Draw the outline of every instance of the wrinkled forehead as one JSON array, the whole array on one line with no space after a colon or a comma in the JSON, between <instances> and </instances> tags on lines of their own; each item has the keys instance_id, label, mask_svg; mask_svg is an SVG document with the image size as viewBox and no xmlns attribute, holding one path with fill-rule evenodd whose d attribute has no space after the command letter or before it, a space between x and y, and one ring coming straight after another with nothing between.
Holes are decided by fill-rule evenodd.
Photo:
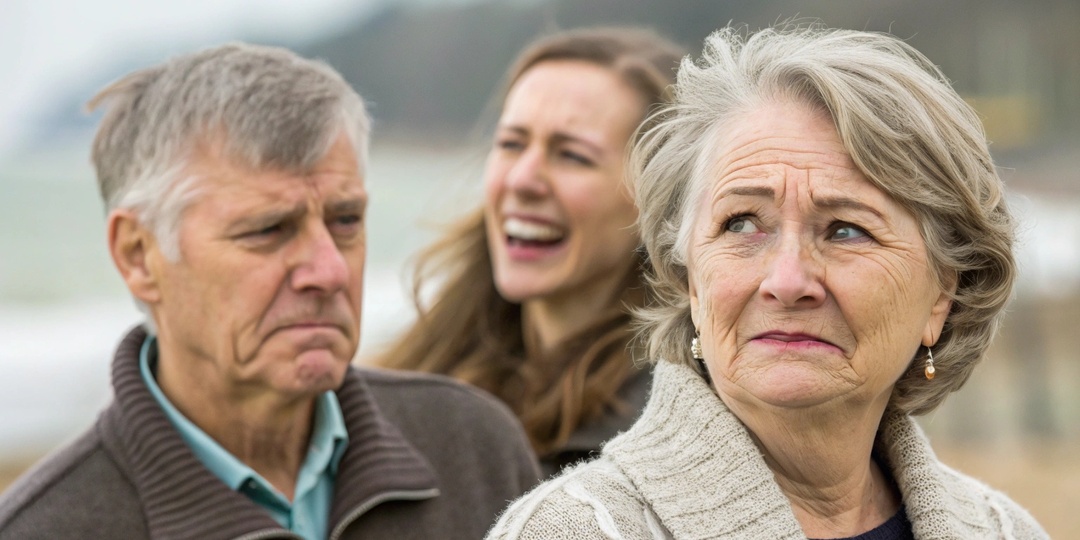
<instances>
[{"instance_id":1,"label":"wrinkled forehead","mask_svg":"<svg viewBox=\"0 0 1080 540\"><path fill-rule=\"evenodd\" d=\"M806 105L781 101L761 104L745 110L735 111L715 122L700 143L702 147L694 167L692 192L699 197L718 182L747 179L769 174L769 166L785 164L797 168L816 168L834 170L838 174L846 173L861 174L840 139L830 117L826 113Z\"/></svg>"},{"instance_id":2,"label":"wrinkled forehead","mask_svg":"<svg viewBox=\"0 0 1080 540\"><path fill-rule=\"evenodd\" d=\"M314 163L290 167L279 166L273 163L261 163L223 143L222 138L202 140L194 147L185 162L183 173L179 175L181 186L177 186L179 192L186 195L188 202L207 197L227 198L232 196L270 202L276 197L286 198L284 194L298 189L309 192L325 202L347 199L366 199L364 176L356 151L349 138L341 133Z\"/></svg>"}]
</instances>

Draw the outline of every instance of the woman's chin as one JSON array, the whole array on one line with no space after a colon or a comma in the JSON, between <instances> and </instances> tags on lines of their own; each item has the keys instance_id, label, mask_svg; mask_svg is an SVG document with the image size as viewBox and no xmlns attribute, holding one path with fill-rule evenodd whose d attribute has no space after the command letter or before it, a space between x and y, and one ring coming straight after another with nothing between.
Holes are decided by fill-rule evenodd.
<instances>
[{"instance_id":1,"label":"woman's chin","mask_svg":"<svg viewBox=\"0 0 1080 540\"><path fill-rule=\"evenodd\" d=\"M803 409L828 403L852 391L856 385L832 370L823 369L819 366L795 365L771 366L770 368L736 379L717 389L722 393L728 393L738 400L747 400L778 408Z\"/></svg>"}]
</instances>

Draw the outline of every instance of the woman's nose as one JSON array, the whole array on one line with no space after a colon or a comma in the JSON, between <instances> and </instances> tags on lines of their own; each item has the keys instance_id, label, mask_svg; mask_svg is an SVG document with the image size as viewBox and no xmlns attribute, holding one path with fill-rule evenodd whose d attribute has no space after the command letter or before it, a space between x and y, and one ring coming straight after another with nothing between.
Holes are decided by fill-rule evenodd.
<instances>
[{"instance_id":1,"label":"woman's nose","mask_svg":"<svg viewBox=\"0 0 1080 540\"><path fill-rule=\"evenodd\" d=\"M812 243L792 235L781 240L767 264L765 277L761 283L760 290L762 294L786 307L813 307L820 304L827 297L824 282L824 266L819 259Z\"/></svg>"},{"instance_id":2,"label":"woman's nose","mask_svg":"<svg viewBox=\"0 0 1080 540\"><path fill-rule=\"evenodd\" d=\"M546 196L550 193L549 172L545 155L542 149L530 147L521 153L509 169L506 178L506 187L517 195L526 198L537 198Z\"/></svg>"}]
</instances>

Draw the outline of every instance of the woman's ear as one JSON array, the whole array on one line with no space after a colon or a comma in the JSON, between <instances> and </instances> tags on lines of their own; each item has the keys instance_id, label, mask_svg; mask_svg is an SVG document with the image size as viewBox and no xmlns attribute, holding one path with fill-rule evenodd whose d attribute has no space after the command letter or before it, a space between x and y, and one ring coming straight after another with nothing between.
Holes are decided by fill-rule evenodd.
<instances>
[{"instance_id":1,"label":"woman's ear","mask_svg":"<svg viewBox=\"0 0 1080 540\"><path fill-rule=\"evenodd\" d=\"M952 300L957 287L958 277L955 272L943 278L946 280L945 287L931 308L930 316L924 329L922 340L923 345L929 347L935 345L942 332L944 324L951 310Z\"/></svg>"},{"instance_id":2,"label":"woman's ear","mask_svg":"<svg viewBox=\"0 0 1080 540\"><path fill-rule=\"evenodd\" d=\"M123 280L134 297L147 304L155 303L160 299L157 278L149 260L152 251L156 251L156 243L151 232L145 228L133 212L125 209L117 209L109 214L107 224L108 246L110 255Z\"/></svg>"},{"instance_id":3,"label":"woman's ear","mask_svg":"<svg viewBox=\"0 0 1080 540\"><path fill-rule=\"evenodd\" d=\"M700 328L699 314L700 304L694 278L688 270L687 277L689 295L690 303L691 317L695 328Z\"/></svg>"}]
</instances>

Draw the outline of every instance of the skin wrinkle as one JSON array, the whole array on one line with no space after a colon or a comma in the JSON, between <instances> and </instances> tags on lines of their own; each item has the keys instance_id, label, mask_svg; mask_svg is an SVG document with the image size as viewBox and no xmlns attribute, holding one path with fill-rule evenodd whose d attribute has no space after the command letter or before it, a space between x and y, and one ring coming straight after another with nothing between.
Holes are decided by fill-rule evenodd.
<instances>
[{"instance_id":1,"label":"skin wrinkle","mask_svg":"<svg viewBox=\"0 0 1080 540\"><path fill-rule=\"evenodd\" d=\"M306 173L250 169L214 154L197 156L191 168L202 175L207 194L184 210L179 237L182 258L172 263L157 250L149 247L147 262L156 284L152 296L144 296L160 326L158 384L177 408L223 446L262 475L290 499L307 444L316 395L338 387L358 345L365 238L364 210L367 194L357 160L347 137L340 136L321 161Z\"/></svg>"},{"instance_id":2,"label":"skin wrinkle","mask_svg":"<svg viewBox=\"0 0 1080 540\"><path fill-rule=\"evenodd\" d=\"M741 117L726 131L727 139L716 148L715 172L692 226L688 268L692 318L699 332L715 392L750 429L809 536L849 535L864 532L890 518L900 503L886 476L869 457L874 436L895 382L908 367L921 342L938 335L948 309L948 299L933 279L916 217L869 182L850 160L827 116L790 103L772 103ZM777 339L775 332L805 337Z\"/></svg>"},{"instance_id":3,"label":"skin wrinkle","mask_svg":"<svg viewBox=\"0 0 1080 540\"><path fill-rule=\"evenodd\" d=\"M276 300L267 304L257 318L246 322L241 331L233 335L231 350L225 351L227 358L233 358L236 365L249 364L258 355L261 347L253 348L245 354L238 352L251 347L241 346L235 339L249 335L259 335L264 343L278 328L291 322L311 317L330 317L343 332L347 332L350 323L330 307L328 312L327 299L313 297L299 305ZM308 222L301 225L305 231L320 230L317 222L321 223L324 210L321 200L320 179L344 173L338 170L327 169L313 176L296 179L304 183L308 192L305 200L299 201L287 210L272 210L260 213L258 220L270 219L269 225L279 222L292 222L302 218ZM269 204L279 203L274 197L257 194L252 199L248 190L232 188L233 184L228 184L217 191L220 197L232 192L249 198L238 207L228 212L245 216L251 211ZM240 236L263 227L253 226L235 231L231 226L215 237L215 242L224 247L236 242L245 243ZM247 246L256 251L265 251L268 246ZM219 297L218 302L227 303L229 298ZM216 217L223 218L223 212L216 212ZM182 248L183 253L189 251L192 247ZM241 222L254 220L241 218ZM182 246L186 243L181 235ZM315 209L309 215L309 209Z\"/></svg>"}]
</instances>

